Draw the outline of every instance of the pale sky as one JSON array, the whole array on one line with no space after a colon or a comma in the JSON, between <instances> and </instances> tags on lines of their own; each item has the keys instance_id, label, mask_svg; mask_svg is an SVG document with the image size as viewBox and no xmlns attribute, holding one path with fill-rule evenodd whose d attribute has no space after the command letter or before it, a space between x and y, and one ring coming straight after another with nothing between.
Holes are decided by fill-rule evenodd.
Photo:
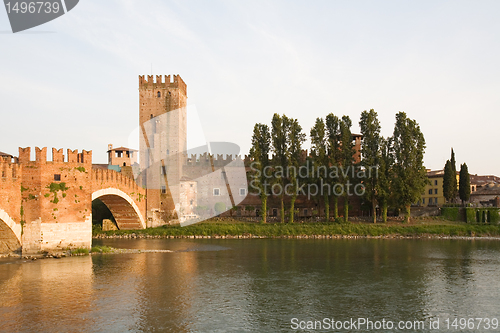
<instances>
[{"instance_id":1,"label":"pale sky","mask_svg":"<svg viewBox=\"0 0 500 333\"><path fill-rule=\"evenodd\" d=\"M94 163L107 163L107 143L125 147L138 122L138 74L159 74L180 74L188 87L188 104L197 109L207 140L235 142L246 155L250 147L253 126L256 122L269 123L274 112L298 119L307 135L316 118L332 112L338 116L349 115L353 122L353 132L359 132L359 119L361 111L373 108L378 112L384 136L392 135L395 113L404 111L419 123L427 143L425 162L427 168L441 169L454 147L458 164L466 162L471 173L500 175L500 161L496 149L500 102L500 1L233 1L81 0L77 7L60 18L22 33L12 34L5 10L0 7L0 91L1 111L0 150L17 156L19 145L93 150Z\"/></svg>"}]
</instances>

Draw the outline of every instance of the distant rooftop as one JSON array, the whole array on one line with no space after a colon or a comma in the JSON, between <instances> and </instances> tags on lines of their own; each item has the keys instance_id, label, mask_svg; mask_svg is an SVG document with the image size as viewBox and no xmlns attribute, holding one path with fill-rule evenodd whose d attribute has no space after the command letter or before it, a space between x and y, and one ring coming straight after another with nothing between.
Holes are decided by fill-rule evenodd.
<instances>
[{"instance_id":1,"label":"distant rooftop","mask_svg":"<svg viewBox=\"0 0 500 333\"><path fill-rule=\"evenodd\" d=\"M107 152L116 151L129 151L134 152L132 151L137 151L139 150L123 147L119 147L117 148L113 148L107 151Z\"/></svg>"}]
</instances>

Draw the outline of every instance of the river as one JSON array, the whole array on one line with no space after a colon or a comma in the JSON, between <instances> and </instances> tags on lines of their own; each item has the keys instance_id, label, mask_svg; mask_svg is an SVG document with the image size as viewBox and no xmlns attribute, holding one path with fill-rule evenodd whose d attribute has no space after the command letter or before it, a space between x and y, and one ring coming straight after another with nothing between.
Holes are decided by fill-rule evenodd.
<instances>
[{"instance_id":1,"label":"river","mask_svg":"<svg viewBox=\"0 0 500 333\"><path fill-rule=\"evenodd\" d=\"M108 254L41 260L0 259L0 332L268 332L291 331L313 332L398 331L397 326L401 324L413 332L492 332L500 330L496 318L500 318L500 242L483 240L414 240L366 239L344 240L251 239L245 240L200 239L188 240L165 239L103 239L93 243L120 248L149 249L169 249L171 253ZM358 326L364 320L375 327ZM334 330L329 325L345 325ZM390 325L394 326L377 329L378 325ZM422 321L423 327L415 328Z\"/></svg>"}]
</instances>

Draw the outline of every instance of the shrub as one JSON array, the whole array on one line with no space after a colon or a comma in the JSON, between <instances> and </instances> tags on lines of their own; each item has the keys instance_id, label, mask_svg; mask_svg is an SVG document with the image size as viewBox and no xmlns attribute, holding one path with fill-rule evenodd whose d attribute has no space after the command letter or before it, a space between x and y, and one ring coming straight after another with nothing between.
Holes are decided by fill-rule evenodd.
<instances>
[{"instance_id":1,"label":"shrub","mask_svg":"<svg viewBox=\"0 0 500 333\"><path fill-rule=\"evenodd\" d=\"M441 216L442 216L446 219L453 221L457 221L461 220L460 217L460 209L457 207L442 207L441 210Z\"/></svg>"}]
</instances>

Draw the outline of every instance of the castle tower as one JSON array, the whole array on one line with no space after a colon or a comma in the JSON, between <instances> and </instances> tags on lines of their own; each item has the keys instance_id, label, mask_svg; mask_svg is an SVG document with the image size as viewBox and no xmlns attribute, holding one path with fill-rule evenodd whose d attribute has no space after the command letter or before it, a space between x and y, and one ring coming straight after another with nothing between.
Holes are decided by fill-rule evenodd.
<instances>
[{"instance_id":1,"label":"castle tower","mask_svg":"<svg viewBox=\"0 0 500 333\"><path fill-rule=\"evenodd\" d=\"M154 226L162 224L174 217L175 207L179 194L177 188L182 175L183 156L187 148L187 89L186 85L179 75L156 75L156 81L152 74L147 76L139 76L139 89L140 163L142 174L142 186L146 188L148 220L148 226Z\"/></svg>"}]
</instances>

